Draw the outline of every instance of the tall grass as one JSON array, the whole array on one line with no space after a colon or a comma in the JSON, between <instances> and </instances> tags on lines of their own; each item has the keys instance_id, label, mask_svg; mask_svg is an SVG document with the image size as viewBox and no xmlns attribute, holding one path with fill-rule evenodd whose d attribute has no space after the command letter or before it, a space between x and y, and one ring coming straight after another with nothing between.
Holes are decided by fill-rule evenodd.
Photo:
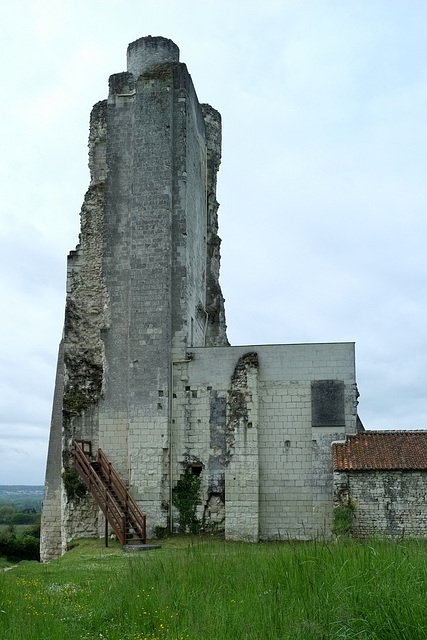
<instances>
[{"instance_id":1,"label":"tall grass","mask_svg":"<svg viewBox=\"0 0 427 640\"><path fill-rule=\"evenodd\" d=\"M425 640L427 636L427 546L421 542L389 543L385 542L324 544L318 543L250 545L215 541L202 542L197 537L183 547L167 540L161 550L125 555L117 547L105 552L88 542L83 542L63 558L48 565L27 562L0 576L0 637L10 640L75 640L79 639L138 640L146 639L221 640L260 639L277 640L335 639L386 640Z\"/></svg>"}]
</instances>

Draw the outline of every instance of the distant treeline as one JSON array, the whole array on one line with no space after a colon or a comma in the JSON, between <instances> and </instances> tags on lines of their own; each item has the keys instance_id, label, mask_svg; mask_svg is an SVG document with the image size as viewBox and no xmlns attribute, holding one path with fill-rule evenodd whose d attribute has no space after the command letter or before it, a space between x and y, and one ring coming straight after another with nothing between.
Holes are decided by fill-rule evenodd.
<instances>
[{"instance_id":1,"label":"distant treeline","mask_svg":"<svg viewBox=\"0 0 427 640\"><path fill-rule=\"evenodd\" d=\"M16 509L13 505L4 504L0 506L0 524L9 525L30 525L39 522L40 518L40 514L34 507L21 510Z\"/></svg>"},{"instance_id":2,"label":"distant treeline","mask_svg":"<svg viewBox=\"0 0 427 640\"><path fill-rule=\"evenodd\" d=\"M29 560L39 560L40 528L41 509L43 494L43 486L30 486L20 485L8 486L0 485L0 555L12 561Z\"/></svg>"}]
</instances>

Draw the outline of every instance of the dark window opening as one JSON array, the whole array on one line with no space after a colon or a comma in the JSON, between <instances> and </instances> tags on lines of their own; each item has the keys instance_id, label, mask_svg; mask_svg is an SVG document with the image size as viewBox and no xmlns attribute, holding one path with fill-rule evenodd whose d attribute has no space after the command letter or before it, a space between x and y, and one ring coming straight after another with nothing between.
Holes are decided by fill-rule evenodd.
<instances>
[{"instance_id":1,"label":"dark window opening","mask_svg":"<svg viewBox=\"0 0 427 640\"><path fill-rule=\"evenodd\" d=\"M191 474L198 477L201 475L203 468L204 467L200 464L201 465L194 464L196 465L191 465L190 470Z\"/></svg>"}]
</instances>

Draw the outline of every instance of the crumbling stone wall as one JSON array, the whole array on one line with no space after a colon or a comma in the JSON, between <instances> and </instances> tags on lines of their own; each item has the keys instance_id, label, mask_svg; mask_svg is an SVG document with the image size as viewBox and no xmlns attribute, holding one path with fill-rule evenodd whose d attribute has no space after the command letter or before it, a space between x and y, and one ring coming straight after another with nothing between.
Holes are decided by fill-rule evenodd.
<instances>
[{"instance_id":1,"label":"crumbling stone wall","mask_svg":"<svg viewBox=\"0 0 427 640\"><path fill-rule=\"evenodd\" d=\"M78 530L86 534L97 535L98 508L90 497L83 505L68 502L61 480L61 472L73 466L73 442L75 438L90 439L95 448L98 444L98 404L103 392L105 377L105 355L102 334L109 324L109 301L102 270L103 264L103 232L104 224L106 164L105 155L106 120L106 102L96 104L91 113L89 139L89 164L91 176L91 183L85 196L80 215L81 227L79 242L75 250L70 252L67 263L67 293L63 336L58 357L58 365L47 468L42 520L41 559L46 561L64 552L67 543Z\"/></svg>"},{"instance_id":2,"label":"crumbling stone wall","mask_svg":"<svg viewBox=\"0 0 427 640\"><path fill-rule=\"evenodd\" d=\"M372 471L334 472L335 506L346 505L350 499L357 506L353 513L352 530L352 535L363 538L374 534L392 537L427 537L427 471L374 470Z\"/></svg>"},{"instance_id":3,"label":"crumbling stone wall","mask_svg":"<svg viewBox=\"0 0 427 640\"><path fill-rule=\"evenodd\" d=\"M73 466L73 442L75 438L91 440L95 450L99 442L98 404L104 389L106 363L102 334L109 326L109 300L103 275L103 238L105 207L105 177L106 169L105 156L106 112L105 103L98 103L91 112L89 140L89 163L91 175L91 184L86 194L80 215L81 221L79 243L74 251L69 253L67 268L67 296L65 314L63 344L64 374L63 417L62 427L63 441L62 461L64 470ZM85 508L80 504L69 503L63 492L63 536L67 541L73 537L78 522L82 531L96 536L97 530L93 525L99 510L94 501L89 498L85 503ZM73 519L76 523L73 528L68 525Z\"/></svg>"},{"instance_id":4,"label":"crumbling stone wall","mask_svg":"<svg viewBox=\"0 0 427 640\"><path fill-rule=\"evenodd\" d=\"M189 359L174 366L174 389L172 405L172 454L176 461L172 466L172 486L176 485L185 470L200 474L201 485L197 515L203 529L211 531L225 531L227 539L241 539L253 541L258 540L258 469L257 414L258 407L257 384L258 359L256 353L246 353L239 358L228 378L218 385L198 381L192 377L193 361L196 368L200 349L196 349ZM178 526L178 514L172 510L174 529Z\"/></svg>"},{"instance_id":5,"label":"crumbling stone wall","mask_svg":"<svg viewBox=\"0 0 427 640\"><path fill-rule=\"evenodd\" d=\"M221 159L221 115L209 105L202 103L201 108L205 123L207 144L207 253L206 276L206 306L207 324L205 346L221 346L229 344L226 333L225 304L219 282L220 260L220 250L221 240L218 234L218 212L219 204L216 198L217 176Z\"/></svg>"},{"instance_id":6,"label":"crumbling stone wall","mask_svg":"<svg viewBox=\"0 0 427 640\"><path fill-rule=\"evenodd\" d=\"M258 372L259 364L257 352L249 352L239 358L232 376L228 394L227 413L227 437L230 454L230 463L226 471L226 526L225 531L227 539L234 540L258 541L259 535L259 457L258 434L259 409L258 386Z\"/></svg>"}]
</instances>

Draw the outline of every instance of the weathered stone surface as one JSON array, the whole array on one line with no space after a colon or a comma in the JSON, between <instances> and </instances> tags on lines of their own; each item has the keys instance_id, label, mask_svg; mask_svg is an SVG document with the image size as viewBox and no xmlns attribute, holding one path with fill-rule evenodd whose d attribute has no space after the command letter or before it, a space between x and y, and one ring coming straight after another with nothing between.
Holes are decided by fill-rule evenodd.
<instances>
[{"instance_id":1,"label":"weathered stone surface","mask_svg":"<svg viewBox=\"0 0 427 640\"><path fill-rule=\"evenodd\" d=\"M219 247L208 254L208 236L211 246L217 237L216 175L220 157L220 115L207 105L201 108L185 64L179 64L179 48L169 39L147 37L128 45L128 71L110 76L108 99L95 104L90 116L89 159L91 182L82 207L80 243L68 258L67 298L63 340L59 358L51 452L47 473L43 546L46 558L63 548L72 531L96 532L98 525L84 509L66 503L60 481L61 470L73 464L73 438L87 439L103 448L146 512L149 535L156 525L165 526L170 489L170 432L171 358L184 359L187 347L205 345L210 325L210 341L227 345L222 295L219 286ZM60 537L62 541L52 542L52 537ZM60 533L56 523L62 521Z\"/></svg>"},{"instance_id":2,"label":"weathered stone surface","mask_svg":"<svg viewBox=\"0 0 427 640\"><path fill-rule=\"evenodd\" d=\"M405 470L374 470L370 471L334 472L335 505L348 504L349 499L355 503L356 508L353 514L352 534L357 537L368 537L374 534L390 537L406 537L427 538L427 471L419 470L415 471Z\"/></svg>"},{"instance_id":3,"label":"weathered stone surface","mask_svg":"<svg viewBox=\"0 0 427 640\"><path fill-rule=\"evenodd\" d=\"M129 44L127 51L127 70L137 78L153 65L169 62L178 62L179 58L179 49L173 41L168 38L147 36L139 39Z\"/></svg>"}]
</instances>

